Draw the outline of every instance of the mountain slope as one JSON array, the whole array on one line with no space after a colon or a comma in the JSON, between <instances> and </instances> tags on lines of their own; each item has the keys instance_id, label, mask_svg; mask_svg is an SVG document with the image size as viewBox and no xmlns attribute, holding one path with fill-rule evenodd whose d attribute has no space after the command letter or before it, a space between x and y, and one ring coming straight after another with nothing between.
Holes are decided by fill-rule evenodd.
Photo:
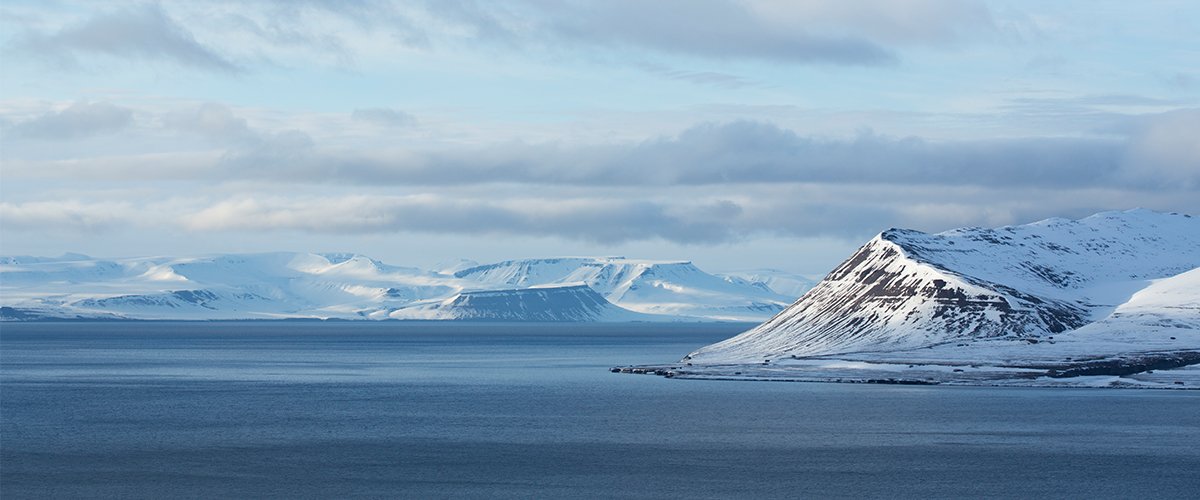
<instances>
[{"instance_id":1,"label":"mountain slope","mask_svg":"<svg viewBox=\"0 0 1200 500\"><path fill-rule=\"evenodd\" d=\"M994 229L966 228L932 235L908 230L887 230L871 240L789 308L750 331L690 354L693 363L743 362L767 358L823 356L854 353L900 351L981 339L1017 339L1024 343L1073 331L1107 318L1154 280L1173 277L1200 267L1200 220L1184 215L1135 210L1124 212L1106 212L1076 221L1052 219L1026 225ZM1187 317L1195 311L1170 309Z\"/></svg>"},{"instance_id":2,"label":"mountain slope","mask_svg":"<svg viewBox=\"0 0 1200 500\"><path fill-rule=\"evenodd\" d=\"M648 315L627 310L613 305L586 284L515 289L462 292L442 301L404 307L391 312L388 316L394 319L481 320L494 321L583 322L668 321L673 317Z\"/></svg>"}]
</instances>

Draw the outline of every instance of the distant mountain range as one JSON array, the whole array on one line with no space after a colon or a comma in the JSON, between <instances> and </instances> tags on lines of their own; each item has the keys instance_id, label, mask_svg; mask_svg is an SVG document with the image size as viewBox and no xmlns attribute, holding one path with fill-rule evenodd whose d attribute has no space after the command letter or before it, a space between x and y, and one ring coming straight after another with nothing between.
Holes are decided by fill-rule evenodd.
<instances>
[{"instance_id":1,"label":"distant mountain range","mask_svg":"<svg viewBox=\"0 0 1200 500\"><path fill-rule=\"evenodd\" d=\"M1088 374L1103 378L1103 384L1154 385L1164 381L1154 377L1175 377L1170 383L1200 385L1200 369L1168 370L1185 366L1200 367L1200 218L1140 210L1104 212L1080 220L1050 219L1030 224L992 229L967 228L932 234L890 228L869 241L786 310L743 334L694 351L670 371L673 376L827 380L967 381L974 383L1002 383Z\"/></svg>"},{"instance_id":2,"label":"distant mountain range","mask_svg":"<svg viewBox=\"0 0 1200 500\"><path fill-rule=\"evenodd\" d=\"M736 321L761 321L781 311L798 296L778 293L765 282L748 280L736 275L720 276L706 273L687 261L656 261L616 258L565 258L516 260L466 268L453 273L456 278L482 283L489 288L513 288L580 283L585 284L614 304L642 313Z\"/></svg>"},{"instance_id":3,"label":"distant mountain range","mask_svg":"<svg viewBox=\"0 0 1200 500\"><path fill-rule=\"evenodd\" d=\"M758 273L756 279L708 274L687 261L649 261L617 257L514 260L485 265L464 261L453 262L438 271L388 265L360 254L277 253L235 254L182 258L161 257L114 259L97 259L73 253L58 257L1 257L0 265L0 317L7 320L62 318L168 319L192 320L313 318L330 319L413 319L523 321L761 321L779 312L795 299L799 277L785 273ZM771 289L771 283L782 284L791 295Z\"/></svg>"}]
</instances>

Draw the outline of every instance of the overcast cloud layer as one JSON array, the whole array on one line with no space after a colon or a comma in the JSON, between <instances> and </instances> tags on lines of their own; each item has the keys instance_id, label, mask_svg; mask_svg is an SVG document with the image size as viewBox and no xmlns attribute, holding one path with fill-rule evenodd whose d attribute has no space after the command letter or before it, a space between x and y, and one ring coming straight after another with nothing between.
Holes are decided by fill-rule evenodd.
<instances>
[{"instance_id":1,"label":"overcast cloud layer","mask_svg":"<svg viewBox=\"0 0 1200 500\"><path fill-rule=\"evenodd\" d=\"M778 267L816 273L833 264L834 256L890 226L936 231L964 225L999 225L1139 206L1200 214L1200 73L1196 73L1200 11L1190 2L984 2L948 0L791 2L759 0L513 2L421 1L194 3L6 2L0 9L5 70L0 76L0 253L118 252L123 254L345 249L417 264L450 256L484 260L538 255L631 253L662 258L704 257L712 267Z\"/></svg>"}]
</instances>

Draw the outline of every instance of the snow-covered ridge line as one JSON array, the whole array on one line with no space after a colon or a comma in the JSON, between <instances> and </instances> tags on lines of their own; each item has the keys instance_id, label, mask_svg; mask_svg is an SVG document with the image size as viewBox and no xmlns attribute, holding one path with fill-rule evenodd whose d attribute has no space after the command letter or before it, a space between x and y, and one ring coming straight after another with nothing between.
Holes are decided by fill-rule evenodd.
<instances>
[{"instance_id":1,"label":"snow-covered ridge line","mask_svg":"<svg viewBox=\"0 0 1200 500\"><path fill-rule=\"evenodd\" d=\"M745 333L695 351L683 360L710 376L767 363L782 370L777 376L821 377L808 359L854 360L858 362L950 366L956 363L1017 367L1063 364L1076 366L1080 359L1153 359L1194 359L1177 353L1200 351L1200 220L1186 215L1135 210L1101 213L1079 220L1054 219L993 229L967 228L932 234L891 228L872 239L786 310Z\"/></svg>"},{"instance_id":2,"label":"snow-covered ridge line","mask_svg":"<svg viewBox=\"0 0 1200 500\"><path fill-rule=\"evenodd\" d=\"M651 316L625 315L635 321L660 320L665 316L689 321L760 320L782 309L793 298L774 293L762 283L712 276L687 261L651 261L618 257L529 259L474 266L453 265L453 272L438 272L392 265L355 253L318 254L277 252L257 254L234 254L180 258L164 257L99 259L73 253L56 258L18 256L0 258L0 316L8 321L40 318L119 317L134 319L255 319L300 318L390 319L413 314L416 306L425 307L466 294L475 303L485 297L506 296L530 318L566 317L588 308L568 301L537 301L523 291L570 286L589 287L605 301L633 312ZM482 312L474 305L474 315L520 320L506 311ZM579 314L580 320L610 321L622 314ZM558 312L529 310L534 303L539 308L567 308ZM453 319L446 306L438 308L437 316ZM578 301L587 302L593 299L576 293Z\"/></svg>"}]
</instances>

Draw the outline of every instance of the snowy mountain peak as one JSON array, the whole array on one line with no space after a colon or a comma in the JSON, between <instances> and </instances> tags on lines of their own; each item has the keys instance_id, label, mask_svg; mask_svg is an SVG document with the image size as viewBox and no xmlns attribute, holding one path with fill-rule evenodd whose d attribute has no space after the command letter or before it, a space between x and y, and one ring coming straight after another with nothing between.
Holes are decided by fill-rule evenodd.
<instances>
[{"instance_id":1,"label":"snowy mountain peak","mask_svg":"<svg viewBox=\"0 0 1200 500\"><path fill-rule=\"evenodd\" d=\"M1078 220L1048 219L1030 224L992 229L966 228L931 234L908 230L890 230L880 234L879 238L896 244L907 257L952 273L967 275L993 283L1022 288L1033 287L1038 290L1087 287L1093 283L1134 278L1147 279L1177 274L1198 266L1195 250L1200 244L1200 220L1184 215L1161 213L1140 209L1121 212L1104 212Z\"/></svg>"},{"instance_id":2,"label":"snowy mountain peak","mask_svg":"<svg viewBox=\"0 0 1200 500\"><path fill-rule=\"evenodd\" d=\"M1070 331L1106 317L1154 279L1168 278L1200 267L1200 218L1142 210L1104 212L1078 220L1049 219L1025 225L994 228L962 228L935 234L892 228L874 237L789 308L751 331L692 353L695 359L730 359L788 355L805 356L914 348L976 338L1035 338Z\"/></svg>"}]
</instances>

